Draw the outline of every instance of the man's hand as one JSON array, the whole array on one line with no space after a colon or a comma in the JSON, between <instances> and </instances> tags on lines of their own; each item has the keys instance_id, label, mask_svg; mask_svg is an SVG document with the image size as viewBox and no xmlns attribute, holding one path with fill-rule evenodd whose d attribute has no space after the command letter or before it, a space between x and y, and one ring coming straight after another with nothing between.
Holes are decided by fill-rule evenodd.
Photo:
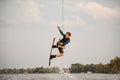
<instances>
[{"instance_id":1,"label":"man's hand","mask_svg":"<svg viewBox=\"0 0 120 80\"><path fill-rule=\"evenodd\" d=\"M56 43L59 45L63 45L63 43L59 41Z\"/></svg>"},{"instance_id":2,"label":"man's hand","mask_svg":"<svg viewBox=\"0 0 120 80\"><path fill-rule=\"evenodd\" d=\"M57 26L58 30L60 30L60 26Z\"/></svg>"}]
</instances>

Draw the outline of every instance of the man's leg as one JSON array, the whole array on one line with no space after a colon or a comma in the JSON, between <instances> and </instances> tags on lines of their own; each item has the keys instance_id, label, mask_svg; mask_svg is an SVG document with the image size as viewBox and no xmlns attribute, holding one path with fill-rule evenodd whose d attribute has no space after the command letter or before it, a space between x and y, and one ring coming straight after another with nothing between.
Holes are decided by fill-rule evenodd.
<instances>
[{"instance_id":1,"label":"man's leg","mask_svg":"<svg viewBox=\"0 0 120 80\"><path fill-rule=\"evenodd\" d=\"M60 53L55 55L57 56L55 57L60 57L64 55L64 53L63 48L58 48L58 49Z\"/></svg>"},{"instance_id":2,"label":"man's leg","mask_svg":"<svg viewBox=\"0 0 120 80\"><path fill-rule=\"evenodd\" d=\"M61 53L60 54L56 54L56 57L61 57L65 54Z\"/></svg>"},{"instance_id":3,"label":"man's leg","mask_svg":"<svg viewBox=\"0 0 120 80\"><path fill-rule=\"evenodd\" d=\"M62 42L58 41L57 44L57 45L53 45L52 48L58 48L58 45L61 45L60 43Z\"/></svg>"},{"instance_id":4,"label":"man's leg","mask_svg":"<svg viewBox=\"0 0 120 80\"><path fill-rule=\"evenodd\" d=\"M64 55L63 52L64 54L63 48L58 48L58 49L60 53L55 55L51 55L50 58L50 59L63 56Z\"/></svg>"}]
</instances>

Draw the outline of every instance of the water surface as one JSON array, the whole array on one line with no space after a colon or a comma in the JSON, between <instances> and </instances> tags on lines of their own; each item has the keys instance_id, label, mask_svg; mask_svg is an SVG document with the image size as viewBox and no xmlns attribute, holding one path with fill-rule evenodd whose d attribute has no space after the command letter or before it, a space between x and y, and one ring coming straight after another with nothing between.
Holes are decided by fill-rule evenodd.
<instances>
[{"instance_id":1,"label":"water surface","mask_svg":"<svg viewBox=\"0 0 120 80\"><path fill-rule=\"evenodd\" d=\"M120 74L77 74L63 73L59 73L57 74L0 74L0 80L120 80Z\"/></svg>"}]
</instances>

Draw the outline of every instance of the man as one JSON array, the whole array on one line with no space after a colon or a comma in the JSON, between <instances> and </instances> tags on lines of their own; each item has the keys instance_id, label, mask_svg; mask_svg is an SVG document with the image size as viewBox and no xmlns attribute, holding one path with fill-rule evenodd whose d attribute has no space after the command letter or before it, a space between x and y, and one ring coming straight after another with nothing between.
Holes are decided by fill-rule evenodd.
<instances>
[{"instance_id":1,"label":"man","mask_svg":"<svg viewBox=\"0 0 120 80\"><path fill-rule=\"evenodd\" d=\"M52 48L58 48L58 49L60 53L55 55L50 55L50 60L53 58L60 57L64 55L64 51L62 50L66 47L64 46L67 45L70 41L71 33L70 32L66 32L66 34L63 33L59 26L57 26L57 27L59 31L63 37L60 41L57 42L57 45L53 45Z\"/></svg>"}]
</instances>

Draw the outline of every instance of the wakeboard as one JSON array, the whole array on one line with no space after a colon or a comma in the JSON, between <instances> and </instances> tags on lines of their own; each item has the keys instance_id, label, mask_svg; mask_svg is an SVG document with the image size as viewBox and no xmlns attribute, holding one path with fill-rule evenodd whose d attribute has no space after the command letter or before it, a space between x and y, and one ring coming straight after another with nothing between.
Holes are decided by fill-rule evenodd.
<instances>
[{"instance_id":1,"label":"wakeboard","mask_svg":"<svg viewBox=\"0 0 120 80\"><path fill-rule=\"evenodd\" d=\"M52 54L52 46L53 46L55 41L55 37L54 36L52 43L51 50L50 51L50 55ZM49 65L50 67L51 63L50 57L49 55Z\"/></svg>"}]
</instances>

